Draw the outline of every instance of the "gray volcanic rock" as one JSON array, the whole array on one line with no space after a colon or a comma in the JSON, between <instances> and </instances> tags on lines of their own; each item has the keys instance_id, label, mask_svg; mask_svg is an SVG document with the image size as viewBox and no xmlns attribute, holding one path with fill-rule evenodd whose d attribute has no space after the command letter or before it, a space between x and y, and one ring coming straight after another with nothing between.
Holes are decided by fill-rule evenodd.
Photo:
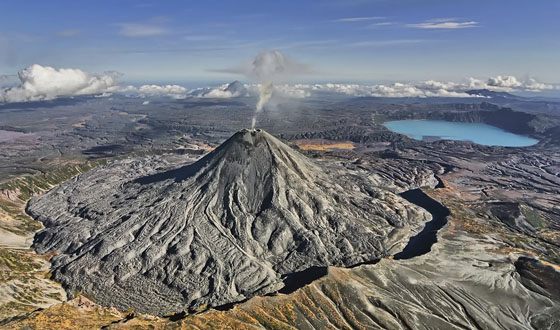
<instances>
[{"instance_id":1,"label":"gray volcanic rock","mask_svg":"<svg viewBox=\"0 0 560 330\"><path fill-rule=\"evenodd\" d=\"M251 296L273 292L283 287L282 277L315 266L350 266L383 257L404 244L429 216L426 212L408 203L393 193L374 187L367 178L355 176L347 170L318 165L264 131L242 130L197 162L166 171L154 171L153 166L127 160L87 173L30 202L27 210L46 226L35 238L35 248L39 253L56 252L51 265L54 277L66 287L68 292L83 292L101 304L161 315L204 306L217 306L246 299Z\"/></svg>"}]
</instances>

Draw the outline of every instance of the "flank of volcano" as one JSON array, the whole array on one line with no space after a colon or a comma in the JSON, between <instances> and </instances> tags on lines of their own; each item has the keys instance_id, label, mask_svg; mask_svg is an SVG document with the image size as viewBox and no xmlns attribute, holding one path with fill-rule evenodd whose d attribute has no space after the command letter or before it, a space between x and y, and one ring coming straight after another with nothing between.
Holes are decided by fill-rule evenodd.
<instances>
[{"instance_id":1,"label":"flank of volcano","mask_svg":"<svg viewBox=\"0 0 560 330\"><path fill-rule=\"evenodd\" d=\"M360 177L343 168L314 162L266 132L258 129L239 131L217 148L196 162L165 170L154 170L157 165L147 169L130 160L119 161L87 173L29 202L28 211L46 226L35 238L34 248L40 253L57 252L51 263L54 278L62 283L69 293L82 292L103 305L160 315L239 302L256 295L262 295L278 291L284 286L283 277L315 267L336 266L345 267L376 260L390 254L403 245L429 217L427 213L387 190L376 187L365 177Z\"/></svg>"}]
</instances>

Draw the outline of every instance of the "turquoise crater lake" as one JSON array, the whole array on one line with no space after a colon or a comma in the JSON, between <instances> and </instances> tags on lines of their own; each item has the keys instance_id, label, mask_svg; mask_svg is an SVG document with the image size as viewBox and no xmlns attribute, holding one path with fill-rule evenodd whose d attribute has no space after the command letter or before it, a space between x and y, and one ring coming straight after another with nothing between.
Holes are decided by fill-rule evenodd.
<instances>
[{"instance_id":1,"label":"turquoise crater lake","mask_svg":"<svg viewBox=\"0 0 560 330\"><path fill-rule=\"evenodd\" d=\"M529 137L508 132L496 127L490 125L479 123L471 123L453 122L434 120L397 120L384 123L385 127L394 132L405 135L416 140L421 140L438 139L468 141L482 145L491 146L518 147L524 147L534 145L540 141Z\"/></svg>"}]
</instances>

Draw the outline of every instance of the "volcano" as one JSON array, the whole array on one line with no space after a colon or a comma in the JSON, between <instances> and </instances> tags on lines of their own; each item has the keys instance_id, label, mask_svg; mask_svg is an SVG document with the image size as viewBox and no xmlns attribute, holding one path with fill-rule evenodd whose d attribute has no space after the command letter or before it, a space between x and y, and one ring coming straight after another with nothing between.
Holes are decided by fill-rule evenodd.
<instances>
[{"instance_id":1,"label":"volcano","mask_svg":"<svg viewBox=\"0 0 560 330\"><path fill-rule=\"evenodd\" d=\"M46 226L35 237L34 247L39 253L56 252L52 262L53 277L62 283L69 293L81 292L103 305L160 315L239 302L253 296L276 292L284 286L283 277L319 266L350 266L382 258L404 243L426 220L426 213L391 192L374 186L363 173L359 175L339 166L324 164L311 160L263 130L241 130L217 148L196 162L165 170L156 170L157 163L147 166L128 160L116 162L87 173L30 202L28 212Z\"/></svg>"}]
</instances>

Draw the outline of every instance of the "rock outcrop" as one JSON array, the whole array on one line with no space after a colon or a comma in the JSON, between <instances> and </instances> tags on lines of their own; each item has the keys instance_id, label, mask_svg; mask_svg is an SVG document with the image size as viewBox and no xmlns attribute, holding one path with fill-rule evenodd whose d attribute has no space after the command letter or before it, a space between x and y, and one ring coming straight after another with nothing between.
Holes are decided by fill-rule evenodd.
<instances>
[{"instance_id":1,"label":"rock outcrop","mask_svg":"<svg viewBox=\"0 0 560 330\"><path fill-rule=\"evenodd\" d=\"M318 266L350 266L378 259L399 249L429 216L425 212L392 193L376 187L364 176L358 176L345 169L315 163L262 130L241 130L213 151L194 163L164 170L156 170L157 164L126 160L91 171L30 202L27 211L46 226L35 238L34 248L40 253L55 252L51 267L54 277L63 284L69 293L82 292L103 305L160 315L241 301L253 296L275 292L284 286L282 279L290 274Z\"/></svg>"}]
</instances>

